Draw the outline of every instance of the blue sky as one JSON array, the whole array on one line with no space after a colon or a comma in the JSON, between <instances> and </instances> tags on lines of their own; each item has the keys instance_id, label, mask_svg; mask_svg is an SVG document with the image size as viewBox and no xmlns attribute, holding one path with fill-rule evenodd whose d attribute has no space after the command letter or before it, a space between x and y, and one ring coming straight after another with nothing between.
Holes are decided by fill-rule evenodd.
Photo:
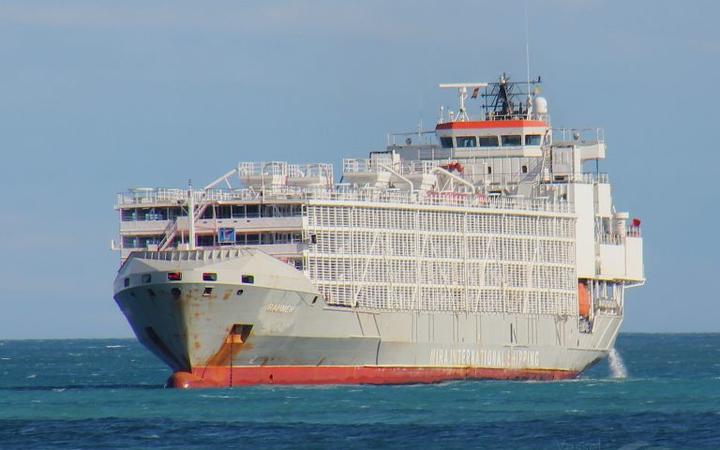
<instances>
[{"instance_id":1,"label":"blue sky","mask_svg":"<svg viewBox=\"0 0 720 450\"><path fill-rule=\"evenodd\" d=\"M108 249L117 232L114 193L136 185L181 186L191 177L198 185L216 178L241 160L340 161L343 156L360 156L383 147L386 132L413 130L421 118L431 128L441 104L454 105L453 93L436 88L438 82L494 80L503 70L520 79L525 75L525 2L429 1L296 2L182 1L4 1L0 4L0 180L4 201L0 209L0 338L95 337L131 336L131 331L110 296L119 257ZM718 155L716 144L719 97L715 83L720 77L720 34L716 25L720 4L713 2L615 1L528 1L532 75L542 75L554 126L605 127L609 158L600 167L611 175L617 207L643 219L648 285L628 292L624 331L720 331L720 291L711 287L720 274Z\"/></svg>"}]
</instances>

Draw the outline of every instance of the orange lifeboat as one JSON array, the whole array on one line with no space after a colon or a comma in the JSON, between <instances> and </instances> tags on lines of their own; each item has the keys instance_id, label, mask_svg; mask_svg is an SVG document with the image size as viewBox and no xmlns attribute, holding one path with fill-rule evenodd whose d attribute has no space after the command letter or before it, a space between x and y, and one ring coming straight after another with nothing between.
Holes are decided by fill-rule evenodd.
<instances>
[{"instance_id":1,"label":"orange lifeboat","mask_svg":"<svg viewBox=\"0 0 720 450\"><path fill-rule=\"evenodd\" d=\"M578 282L578 296L579 314L584 317L588 317L590 312L590 297L589 292L587 286L585 282Z\"/></svg>"}]
</instances>

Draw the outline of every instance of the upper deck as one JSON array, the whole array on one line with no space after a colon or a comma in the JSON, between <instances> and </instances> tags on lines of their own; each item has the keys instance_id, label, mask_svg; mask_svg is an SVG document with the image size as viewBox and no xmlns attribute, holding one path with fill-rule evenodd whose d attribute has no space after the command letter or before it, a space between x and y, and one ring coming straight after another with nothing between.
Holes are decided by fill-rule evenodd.
<instances>
[{"instance_id":1,"label":"upper deck","mask_svg":"<svg viewBox=\"0 0 720 450\"><path fill-rule=\"evenodd\" d=\"M424 192L395 189L380 190L371 188L358 189L346 184L339 184L333 189L324 190L297 188L284 188L260 191L249 188L232 190L218 189L194 190L192 194L196 203L214 203L219 205L244 204L311 204L332 202L343 203L368 203L390 207L456 207L513 210L561 213L573 213L573 205L566 200L542 198L509 197L498 195L485 195L466 192L444 192L430 191ZM147 188L140 191L134 190L117 194L116 210L124 210L138 208L144 209L161 208L176 208L187 203L189 192L179 189L168 189L164 188L152 189ZM149 213L150 217L143 220L168 220L166 215Z\"/></svg>"}]
</instances>

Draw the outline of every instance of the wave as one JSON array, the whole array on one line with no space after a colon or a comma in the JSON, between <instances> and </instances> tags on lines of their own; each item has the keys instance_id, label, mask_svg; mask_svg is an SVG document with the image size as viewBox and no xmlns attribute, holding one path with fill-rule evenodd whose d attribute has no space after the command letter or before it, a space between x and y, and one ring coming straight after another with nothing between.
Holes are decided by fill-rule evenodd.
<instances>
[{"instance_id":1,"label":"wave","mask_svg":"<svg viewBox=\"0 0 720 450\"><path fill-rule=\"evenodd\" d=\"M627 370L622 358L618 351L613 347L609 353L608 358L611 374L612 378L620 379L624 379L628 377Z\"/></svg>"},{"instance_id":2,"label":"wave","mask_svg":"<svg viewBox=\"0 0 720 450\"><path fill-rule=\"evenodd\" d=\"M41 386L0 386L0 391L48 391L71 390L88 390L111 389L146 389L150 390L159 389L164 389L162 384L155 385L147 384L75 384L73 385L67 385L55 386L51 385Z\"/></svg>"}]
</instances>

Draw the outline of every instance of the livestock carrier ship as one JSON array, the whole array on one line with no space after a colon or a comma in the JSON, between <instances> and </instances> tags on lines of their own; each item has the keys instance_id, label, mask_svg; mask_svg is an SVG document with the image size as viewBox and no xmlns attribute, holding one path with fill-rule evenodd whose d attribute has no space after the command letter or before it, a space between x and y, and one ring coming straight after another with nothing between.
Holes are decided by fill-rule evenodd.
<instances>
[{"instance_id":1,"label":"livestock carrier ship","mask_svg":"<svg viewBox=\"0 0 720 450\"><path fill-rule=\"evenodd\" d=\"M434 130L388 135L387 147L362 159L343 159L340 183L336 183L331 163L242 162L201 189L134 188L117 196L121 235L113 247L120 252L121 265L114 283L114 298L141 342L174 371L167 383L175 387L220 387L261 384L420 383L462 379L562 379L574 377L610 352L623 320L625 289L644 283L640 221L614 208L607 174L598 172L598 161L606 157L606 143L601 129L552 129L546 100L538 94L539 81L513 82L503 74L496 82L440 84L458 92L457 111L442 109ZM477 118L467 111L472 102L479 103Z\"/></svg>"}]
</instances>

